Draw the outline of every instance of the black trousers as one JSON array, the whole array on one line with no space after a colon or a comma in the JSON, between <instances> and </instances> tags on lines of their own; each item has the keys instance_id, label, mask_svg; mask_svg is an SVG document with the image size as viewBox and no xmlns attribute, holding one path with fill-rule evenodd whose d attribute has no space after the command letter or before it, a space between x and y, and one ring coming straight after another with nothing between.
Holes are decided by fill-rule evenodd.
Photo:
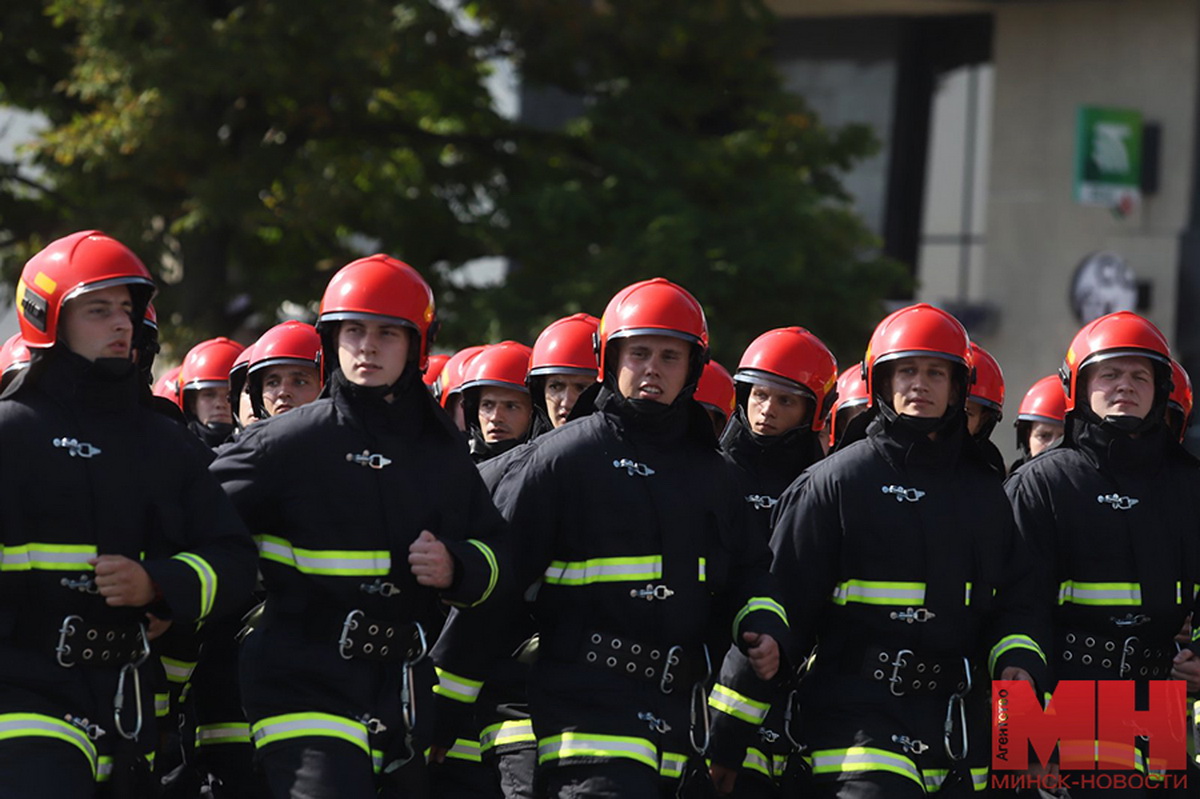
<instances>
[{"instance_id":1,"label":"black trousers","mask_svg":"<svg viewBox=\"0 0 1200 799\"><path fill-rule=\"evenodd\" d=\"M52 797L66 797L86 799L103 795L91 773L87 758L71 744L51 738L31 737L0 741L0 799L48 799Z\"/></svg>"}]
</instances>

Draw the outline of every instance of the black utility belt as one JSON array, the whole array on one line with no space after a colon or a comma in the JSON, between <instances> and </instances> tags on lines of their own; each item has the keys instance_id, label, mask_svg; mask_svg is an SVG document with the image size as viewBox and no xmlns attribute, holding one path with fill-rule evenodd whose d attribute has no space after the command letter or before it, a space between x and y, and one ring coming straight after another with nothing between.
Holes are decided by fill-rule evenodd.
<instances>
[{"instance_id":1,"label":"black utility belt","mask_svg":"<svg viewBox=\"0 0 1200 799\"><path fill-rule=\"evenodd\" d=\"M682 645L653 645L590 629L585 635L580 657L587 665L617 673L635 680L656 683L664 693L670 693L678 686L687 686L694 682L706 680L710 676L706 658L703 652L696 649L690 651Z\"/></svg>"},{"instance_id":2,"label":"black utility belt","mask_svg":"<svg viewBox=\"0 0 1200 799\"><path fill-rule=\"evenodd\" d=\"M379 661L417 661L423 658L427 650L427 642L424 630L420 622L390 622L367 616L363 611L355 609L348 612L342 623L337 645L339 653L346 660L358 658Z\"/></svg>"},{"instance_id":3,"label":"black utility belt","mask_svg":"<svg viewBox=\"0 0 1200 799\"><path fill-rule=\"evenodd\" d=\"M867 649L862 659L859 673L866 678L887 684L891 693L896 696L914 695L935 696L948 696L965 692L970 686L970 660L964 657L929 657L919 655L908 649L885 649L878 646Z\"/></svg>"},{"instance_id":4,"label":"black utility belt","mask_svg":"<svg viewBox=\"0 0 1200 799\"><path fill-rule=\"evenodd\" d=\"M150 653L150 644L143 624L103 625L89 623L79 615L67 615L62 621L57 633L56 658L61 667L69 668L79 665L87 667L116 667L131 664L138 665L147 659Z\"/></svg>"},{"instance_id":5,"label":"black utility belt","mask_svg":"<svg viewBox=\"0 0 1200 799\"><path fill-rule=\"evenodd\" d=\"M1091 632L1071 631L1063 634L1060 639L1060 657L1063 662L1098 668L1113 672L1113 676L1119 679L1165 679L1169 678L1177 649L1172 644L1164 647L1144 644L1136 635L1114 638Z\"/></svg>"}]
</instances>

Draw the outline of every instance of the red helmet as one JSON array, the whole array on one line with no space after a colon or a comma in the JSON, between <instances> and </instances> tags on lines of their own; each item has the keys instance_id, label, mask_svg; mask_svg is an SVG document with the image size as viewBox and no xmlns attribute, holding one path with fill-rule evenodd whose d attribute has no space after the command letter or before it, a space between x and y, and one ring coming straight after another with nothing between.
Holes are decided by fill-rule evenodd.
<instances>
[{"instance_id":1,"label":"red helmet","mask_svg":"<svg viewBox=\"0 0 1200 799\"><path fill-rule=\"evenodd\" d=\"M604 370L612 366L606 361L608 344L614 339L642 335L663 335L677 337L695 345L696 355L689 383L697 382L708 356L708 331L706 319L700 303L685 289L663 278L654 278L635 283L619 291L609 302L600 321L598 330L600 379L603 379Z\"/></svg>"},{"instance_id":2,"label":"red helmet","mask_svg":"<svg viewBox=\"0 0 1200 799\"><path fill-rule=\"evenodd\" d=\"M274 326L261 335L252 347L247 349L248 375L253 375L260 370L276 365L291 364L315 367L321 375L322 351L322 342L314 326L295 320L290 320Z\"/></svg>"},{"instance_id":3,"label":"red helmet","mask_svg":"<svg viewBox=\"0 0 1200 799\"><path fill-rule=\"evenodd\" d=\"M423 375L423 382L437 397L440 387L440 376L442 371L450 356L445 354L432 354L428 356L428 364Z\"/></svg>"},{"instance_id":4,"label":"red helmet","mask_svg":"<svg viewBox=\"0 0 1200 799\"><path fill-rule=\"evenodd\" d=\"M595 340L600 320L586 313L579 313L554 321L541 332L534 344L530 361L529 378L550 374L580 374L595 375L598 369Z\"/></svg>"},{"instance_id":5,"label":"red helmet","mask_svg":"<svg viewBox=\"0 0 1200 799\"><path fill-rule=\"evenodd\" d=\"M169 400L177 405L180 403L180 393L178 389L178 377L181 370L181 366L176 366L164 373L154 385L152 392L154 395Z\"/></svg>"},{"instance_id":6,"label":"red helmet","mask_svg":"<svg viewBox=\"0 0 1200 799\"><path fill-rule=\"evenodd\" d=\"M28 367L31 357L30 353L19 332L6 340L0 348L0 376L5 376L9 378L21 369Z\"/></svg>"},{"instance_id":7,"label":"red helmet","mask_svg":"<svg viewBox=\"0 0 1200 799\"><path fill-rule=\"evenodd\" d=\"M16 290L15 301L22 337L28 347L41 349L53 346L57 339L57 328L62 306L70 300L85 293L120 285L128 285L134 308L134 337L136 341L145 307L154 293L154 283L148 270L133 252L116 240L98 231L81 231L53 241L30 259L24 266Z\"/></svg>"},{"instance_id":8,"label":"red helmet","mask_svg":"<svg viewBox=\"0 0 1200 799\"><path fill-rule=\"evenodd\" d=\"M710 407L723 415L726 420L730 418L736 406L736 396L734 379L725 368L715 361L710 360L704 367L694 397L697 402Z\"/></svg>"},{"instance_id":9,"label":"red helmet","mask_svg":"<svg viewBox=\"0 0 1200 799\"><path fill-rule=\"evenodd\" d=\"M505 341L497 344L486 346L469 361L461 387L463 391L491 386L515 390L529 394L525 381L528 372L532 349L525 345L514 341Z\"/></svg>"},{"instance_id":10,"label":"red helmet","mask_svg":"<svg viewBox=\"0 0 1200 799\"><path fill-rule=\"evenodd\" d=\"M466 378L466 371L472 359L485 349L485 345L476 345L460 350L451 356L442 369L440 377L440 390L436 393L443 408L447 406L450 397L459 393Z\"/></svg>"},{"instance_id":11,"label":"red helmet","mask_svg":"<svg viewBox=\"0 0 1200 799\"><path fill-rule=\"evenodd\" d=\"M836 394L837 368L836 359L820 339L803 327L787 327L770 330L757 337L747 348L742 357L734 381L748 383L763 383L786 391L803 394L813 402L811 428L815 431L824 428L824 418Z\"/></svg>"},{"instance_id":12,"label":"red helmet","mask_svg":"<svg viewBox=\"0 0 1200 799\"><path fill-rule=\"evenodd\" d=\"M240 344L223 336L197 343L185 356L178 379L179 400L181 407L183 395L187 391L218 387L227 389L231 370L238 356L246 349Z\"/></svg>"},{"instance_id":13,"label":"red helmet","mask_svg":"<svg viewBox=\"0 0 1200 799\"><path fill-rule=\"evenodd\" d=\"M1139 356L1148 358L1156 366L1155 371L1162 376L1158 381L1165 388L1170 375L1170 350L1166 338L1152 322L1130 311L1120 311L1100 317L1085 325L1074 337L1059 372L1066 397L1066 411L1075 410L1079 390L1078 377L1084 368L1105 359L1126 356Z\"/></svg>"},{"instance_id":14,"label":"red helmet","mask_svg":"<svg viewBox=\"0 0 1200 799\"><path fill-rule=\"evenodd\" d=\"M1173 387L1168 402L1182 413L1186 425L1186 420L1190 418L1194 404L1192 386L1189 375L1179 362L1172 359L1172 381Z\"/></svg>"},{"instance_id":15,"label":"red helmet","mask_svg":"<svg viewBox=\"0 0 1200 799\"><path fill-rule=\"evenodd\" d=\"M994 357L980 346L972 342L970 346L971 350L971 362L975 375L975 380L970 388L968 398L997 412L997 422L1004 405L1005 391L1003 374L999 364Z\"/></svg>"},{"instance_id":16,"label":"red helmet","mask_svg":"<svg viewBox=\"0 0 1200 799\"><path fill-rule=\"evenodd\" d=\"M1061 378L1051 375L1040 379L1034 383L1024 396L1019 406L1017 421L1042 422L1061 424L1065 423L1066 403Z\"/></svg>"},{"instance_id":17,"label":"red helmet","mask_svg":"<svg viewBox=\"0 0 1200 799\"><path fill-rule=\"evenodd\" d=\"M237 416L239 404L239 398L245 388L250 360L253 355L254 345L252 344L244 349L235 359L229 370L229 398L231 406L234 410L235 417Z\"/></svg>"},{"instance_id":18,"label":"red helmet","mask_svg":"<svg viewBox=\"0 0 1200 799\"><path fill-rule=\"evenodd\" d=\"M865 383L862 376L862 363L857 363L844 371L838 376L836 384L835 399L830 409L829 416L830 421L829 442L831 448L835 445L837 436L837 414L841 409L868 404L868 396Z\"/></svg>"},{"instance_id":19,"label":"red helmet","mask_svg":"<svg viewBox=\"0 0 1200 799\"><path fill-rule=\"evenodd\" d=\"M331 280L323 295L316 328L321 331L328 323L350 319L373 319L407 326L418 333L418 368L423 371L427 368L428 352L437 328L434 298L431 288L417 270L407 264L383 254L377 254L353 261L340 269Z\"/></svg>"},{"instance_id":20,"label":"red helmet","mask_svg":"<svg viewBox=\"0 0 1200 799\"><path fill-rule=\"evenodd\" d=\"M883 319L872 334L861 369L863 379L866 383L868 406L873 406L876 392L875 371L879 364L906 357L922 356L943 358L963 367L967 372L967 384L971 384L969 336L963 325L950 313L925 303L921 303L897 310Z\"/></svg>"}]
</instances>

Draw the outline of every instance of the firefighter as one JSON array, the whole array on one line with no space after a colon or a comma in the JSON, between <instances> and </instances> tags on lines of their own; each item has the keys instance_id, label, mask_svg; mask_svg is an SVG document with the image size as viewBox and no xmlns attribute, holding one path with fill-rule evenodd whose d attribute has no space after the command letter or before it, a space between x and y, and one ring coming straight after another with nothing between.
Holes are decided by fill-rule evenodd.
<instances>
[{"instance_id":1,"label":"firefighter","mask_svg":"<svg viewBox=\"0 0 1200 799\"><path fill-rule=\"evenodd\" d=\"M434 397L438 398L440 387L440 378L442 370L449 360L450 356L446 354L430 354L428 365L423 374L423 382Z\"/></svg>"},{"instance_id":2,"label":"firefighter","mask_svg":"<svg viewBox=\"0 0 1200 799\"><path fill-rule=\"evenodd\" d=\"M218 618L231 609L231 598L249 590L254 574L254 549L247 532L183 428L143 405L146 389L131 355L154 286L148 270L127 247L98 231L82 231L54 241L25 264L17 289L17 310L22 336L31 353L30 365L7 388L0 403L0 482L4 487L0 551L0 631L0 791L11 797L149 797L153 789L147 761L157 743L150 641L168 626Z\"/></svg>"},{"instance_id":3,"label":"firefighter","mask_svg":"<svg viewBox=\"0 0 1200 799\"><path fill-rule=\"evenodd\" d=\"M1200 539L1198 535L1200 471L1163 420L1172 387L1169 344L1153 323L1127 310L1105 315L1084 326L1072 340L1060 372L1066 400L1066 425L1063 443L1033 459L1012 474L1006 485L1018 525L1035 552L1041 602L1052 611L1054 670L1058 680L1134 680L1135 690L1144 691L1146 681L1169 679L1177 649L1174 639L1194 605L1193 593L1185 589L1200 582ZM1148 767L1145 745L1135 749L1132 742L1125 748L1101 745L1098 769L1117 768L1110 755L1127 756L1145 774ZM1072 797L1089 797L1103 794L1084 786L1071 786ZM1148 795L1137 789L1130 796ZM1095 751L1088 741L1089 758Z\"/></svg>"},{"instance_id":4,"label":"firefighter","mask_svg":"<svg viewBox=\"0 0 1200 799\"><path fill-rule=\"evenodd\" d=\"M230 398L229 374L237 358L245 348L240 344L223 336L198 343L189 351L182 362L179 378L180 404L188 421L188 428L209 447L215 450L222 444L228 441L234 432L233 414Z\"/></svg>"},{"instance_id":5,"label":"firefighter","mask_svg":"<svg viewBox=\"0 0 1200 799\"><path fill-rule=\"evenodd\" d=\"M809 748L814 797L922 797L929 793L962 797L987 786L989 712L983 699L988 678L1045 680L1044 623L1035 600L1027 554L1015 529L1004 491L968 437L963 410L971 379L969 340L961 323L942 310L921 303L893 312L876 327L862 365L869 403L864 438L847 444L805 472L784 494L775 510L772 545L776 573L800 653L818 652L797 690L792 736ZM769 707L749 694L725 697L726 714L742 720L749 736ZM735 764L714 762L714 777L719 788L730 789ZM978 651L987 653L986 662L975 662Z\"/></svg>"},{"instance_id":6,"label":"firefighter","mask_svg":"<svg viewBox=\"0 0 1200 799\"><path fill-rule=\"evenodd\" d=\"M683 288L659 277L625 287L610 301L600 324L601 387L594 412L531 441L522 463L503 476L494 496L509 521L518 593L537 582L535 610L540 642L529 685L541 794L552 797L593 795L643 797L674 791L687 765L706 751L705 694L713 670L709 652L735 642L745 648L757 673L767 679L777 671L786 628L767 570L767 549L745 532L746 510L729 466L721 457L707 416L692 397L708 353L707 325L700 304ZM469 705L478 695L487 657L470 675L441 666L440 698ZM443 657L480 648L469 634L438 643Z\"/></svg>"},{"instance_id":7,"label":"firefighter","mask_svg":"<svg viewBox=\"0 0 1200 799\"><path fill-rule=\"evenodd\" d=\"M829 413L829 425L828 451L833 451L839 447L846 430L853 419L866 411L868 406L868 397L866 391L866 384L862 377L862 365L860 361L839 374L835 390L835 399Z\"/></svg>"},{"instance_id":8,"label":"firefighter","mask_svg":"<svg viewBox=\"0 0 1200 799\"><path fill-rule=\"evenodd\" d=\"M544 413L535 410L529 389L526 384L531 352L529 347L514 341L504 341L484 348L470 361L461 387L462 405L472 457L479 463L502 454L551 427Z\"/></svg>"},{"instance_id":9,"label":"firefighter","mask_svg":"<svg viewBox=\"0 0 1200 799\"><path fill-rule=\"evenodd\" d=\"M305 405L317 399L323 386L321 339L314 326L293 320L281 323L268 330L255 342L248 363L246 382L252 408L257 418L266 419Z\"/></svg>"},{"instance_id":10,"label":"firefighter","mask_svg":"<svg viewBox=\"0 0 1200 799\"><path fill-rule=\"evenodd\" d=\"M420 696L433 682L432 668L423 656L441 622L442 599L463 604L484 602L496 587L500 572L494 550L480 538L497 536L503 525L454 427L433 401L421 379L436 322L432 290L415 269L384 254L348 263L332 278L323 297L317 327L323 342L329 396L251 426L211 467L256 536L266 600L263 616L242 644L240 687L259 766L274 797L375 797L379 780L415 793L424 775L424 730L432 721Z\"/></svg>"},{"instance_id":11,"label":"firefighter","mask_svg":"<svg viewBox=\"0 0 1200 799\"><path fill-rule=\"evenodd\" d=\"M444 365L439 378L439 389L434 393L441 406L450 417L461 432L467 433L467 426L462 407L462 385L466 375L466 371L472 359L485 349L485 345L475 345L457 351Z\"/></svg>"},{"instance_id":12,"label":"firefighter","mask_svg":"<svg viewBox=\"0 0 1200 799\"><path fill-rule=\"evenodd\" d=\"M1172 358L1172 388L1166 411L1166 423L1169 429L1183 442L1190 424L1194 401L1192 386L1189 375L1179 362Z\"/></svg>"},{"instance_id":13,"label":"firefighter","mask_svg":"<svg viewBox=\"0 0 1200 799\"><path fill-rule=\"evenodd\" d=\"M1063 390L1061 378L1055 374L1040 379L1034 383L1022 398L1015 423L1017 444L1022 454L1009 468L1010 474L1026 462L1059 443L1063 437L1066 411L1066 400Z\"/></svg>"},{"instance_id":14,"label":"firefighter","mask_svg":"<svg viewBox=\"0 0 1200 799\"><path fill-rule=\"evenodd\" d=\"M769 542L771 513L784 491L806 468L824 457L819 438L832 403L838 372L835 357L818 337L800 326L769 330L755 339L742 355L734 380L737 386L737 409L720 442L726 457L746 475L742 492L754 522L751 533ZM713 759L738 765L742 774L739 796L776 796L776 784L783 778L791 745L783 730L783 706L775 701L771 714L762 720L749 747L734 741L736 751L713 751ZM734 648L727 656L721 679L710 697L710 704L719 711L730 707L725 698L743 694L738 675L749 676L742 655ZM714 724L717 742L736 738L721 734L729 716L718 711Z\"/></svg>"},{"instance_id":15,"label":"firefighter","mask_svg":"<svg viewBox=\"0 0 1200 799\"><path fill-rule=\"evenodd\" d=\"M250 360L253 355L254 344L240 352L229 369L229 401L234 421L235 431L234 437L251 424L260 420L256 414L250 397L247 376Z\"/></svg>"},{"instance_id":16,"label":"firefighter","mask_svg":"<svg viewBox=\"0 0 1200 799\"><path fill-rule=\"evenodd\" d=\"M578 313L557 320L546 327L535 340L526 382L535 405L543 410L553 427L559 427L567 422L581 394L596 384L597 369L594 339L599 323L597 318L585 313Z\"/></svg>"},{"instance_id":17,"label":"firefighter","mask_svg":"<svg viewBox=\"0 0 1200 799\"><path fill-rule=\"evenodd\" d=\"M705 366L696 390L695 399L709 415L716 436L719 440L734 411L736 403L736 392L733 378L723 366L711 359Z\"/></svg>"},{"instance_id":18,"label":"firefighter","mask_svg":"<svg viewBox=\"0 0 1200 799\"><path fill-rule=\"evenodd\" d=\"M994 357L983 348L971 342L971 364L976 378L970 387L965 409L968 432L998 477L1002 478L1007 474L1002 454L990 438L997 423L1002 420L1005 386L1001 367Z\"/></svg>"},{"instance_id":19,"label":"firefighter","mask_svg":"<svg viewBox=\"0 0 1200 799\"><path fill-rule=\"evenodd\" d=\"M30 353L18 332L5 341L0 348L0 391L7 387L18 374L29 365Z\"/></svg>"}]
</instances>

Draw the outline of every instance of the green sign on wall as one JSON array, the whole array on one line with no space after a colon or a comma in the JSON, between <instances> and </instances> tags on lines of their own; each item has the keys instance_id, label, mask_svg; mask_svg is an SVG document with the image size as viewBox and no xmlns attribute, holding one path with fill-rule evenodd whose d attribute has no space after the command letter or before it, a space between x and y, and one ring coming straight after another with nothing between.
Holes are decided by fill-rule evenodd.
<instances>
[{"instance_id":1,"label":"green sign on wall","mask_svg":"<svg viewBox=\"0 0 1200 799\"><path fill-rule=\"evenodd\" d=\"M1079 108L1077 132L1075 183L1075 198L1080 204L1101 206L1128 211L1139 201L1142 151L1142 121L1140 112L1132 110L1090 107Z\"/></svg>"}]
</instances>

